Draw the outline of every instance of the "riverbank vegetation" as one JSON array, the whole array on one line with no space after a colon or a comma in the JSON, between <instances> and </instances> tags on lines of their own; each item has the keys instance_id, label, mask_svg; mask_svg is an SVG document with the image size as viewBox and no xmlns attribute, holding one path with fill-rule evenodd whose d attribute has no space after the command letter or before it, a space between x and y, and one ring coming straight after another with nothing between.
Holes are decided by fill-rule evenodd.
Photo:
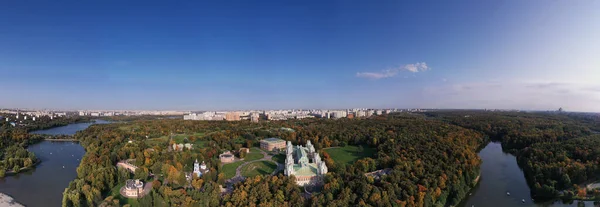
<instances>
[{"instance_id":1,"label":"riverbank vegetation","mask_svg":"<svg viewBox=\"0 0 600 207\"><path fill-rule=\"evenodd\" d=\"M595 133L589 128L596 129L600 124L596 116L576 113L539 113L505 112L461 111L454 111L450 112L442 112L424 113L430 117L439 118L453 124L483 132L493 140L501 142L503 149L516 155L519 166L523 169L526 179L531 189L533 197L537 200L544 200L553 199L561 196L567 199L574 199L579 198L590 199L587 190L583 190L579 185L598 180L600 176L600 135L591 135ZM597 194L590 190L590 194Z\"/></svg>"},{"instance_id":2,"label":"riverbank vegetation","mask_svg":"<svg viewBox=\"0 0 600 207\"><path fill-rule=\"evenodd\" d=\"M21 171L32 167L39 162L36 156L32 153L26 150L26 147L30 144L34 143L42 139L41 136L28 134L26 130L21 128L17 128L4 121L0 121L0 178L8 175L17 173Z\"/></svg>"}]
</instances>

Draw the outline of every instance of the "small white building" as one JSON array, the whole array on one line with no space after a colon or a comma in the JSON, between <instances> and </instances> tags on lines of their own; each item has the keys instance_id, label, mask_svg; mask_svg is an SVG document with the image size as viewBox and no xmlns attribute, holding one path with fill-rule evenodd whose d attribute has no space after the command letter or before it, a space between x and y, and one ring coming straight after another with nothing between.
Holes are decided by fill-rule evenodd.
<instances>
[{"instance_id":1,"label":"small white building","mask_svg":"<svg viewBox=\"0 0 600 207\"><path fill-rule=\"evenodd\" d=\"M209 170L206 165L204 161L200 165L197 160L195 160L194 165L194 169L193 173L198 177L200 177L204 174L208 172Z\"/></svg>"},{"instance_id":2,"label":"small white building","mask_svg":"<svg viewBox=\"0 0 600 207\"><path fill-rule=\"evenodd\" d=\"M129 197L133 197L137 198L138 197L142 194L143 190L143 186L144 186L143 182L138 179L134 180L130 180L132 179L126 181L125 190L124 189L125 196Z\"/></svg>"}]
</instances>

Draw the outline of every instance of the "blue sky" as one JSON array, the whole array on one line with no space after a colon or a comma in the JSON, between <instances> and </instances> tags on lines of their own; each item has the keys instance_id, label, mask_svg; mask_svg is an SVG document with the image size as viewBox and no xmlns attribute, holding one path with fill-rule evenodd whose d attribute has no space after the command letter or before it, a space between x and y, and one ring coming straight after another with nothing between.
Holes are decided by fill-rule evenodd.
<instances>
[{"instance_id":1,"label":"blue sky","mask_svg":"<svg viewBox=\"0 0 600 207\"><path fill-rule=\"evenodd\" d=\"M0 73L3 86L0 90L0 107L71 109L147 109L214 110L302 108L397 107L540 109L555 109L559 107L574 111L600 111L600 13L600 1L454 1L450 2L428 1L245 1L205 2L127 1L4 1L0 2Z\"/></svg>"}]
</instances>

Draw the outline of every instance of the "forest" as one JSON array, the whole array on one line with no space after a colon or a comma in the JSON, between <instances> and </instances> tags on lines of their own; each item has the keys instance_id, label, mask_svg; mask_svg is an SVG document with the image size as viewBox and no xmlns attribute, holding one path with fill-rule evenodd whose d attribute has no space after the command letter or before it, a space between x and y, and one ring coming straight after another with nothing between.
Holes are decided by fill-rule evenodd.
<instances>
[{"instance_id":1,"label":"forest","mask_svg":"<svg viewBox=\"0 0 600 207\"><path fill-rule=\"evenodd\" d=\"M429 112L424 114L429 117L438 118L453 124L482 132L489 136L492 140L501 142L504 150L516 155L519 165L523 170L527 181L531 189L533 197L539 200L551 199L562 196L568 199L574 197L589 199L590 194L600 195L596 190L587 191L582 189L579 185L599 180L600 176L600 136L590 129L597 129L600 125L598 117L580 113L540 113L506 112L460 111L450 111L448 112Z\"/></svg>"},{"instance_id":2,"label":"forest","mask_svg":"<svg viewBox=\"0 0 600 207\"><path fill-rule=\"evenodd\" d=\"M86 130L75 135L87 152L77 170L78 176L63 193L63 206L112 206L123 205L129 201L116 198L112 192L121 185L124 179L135 177L152 183L153 189L149 195L136 201L138 205L149 204L160 206L319 206L327 205L340 206L440 206L457 205L475 183L481 161L475 151L485 143L484 134L436 120L426 120L418 117L398 115L363 119L349 119L331 120L313 119L255 123L247 122L162 120L138 121L91 126ZM348 145L363 145L375 148L377 152L374 157L362 159L350 165L336 164L325 152L321 151L330 170L321 189L309 196L291 179L280 174L275 176L256 176L233 186L232 193L221 196L219 185L224 185L224 174L216 157L221 151L257 146L258 140L266 137L279 137L297 144L303 144L309 139L317 149ZM204 147L180 151L168 150L173 140L160 138L182 133L195 134L188 137L189 142L203 141ZM186 183L184 172L191 172L191 165L195 159L206 161L211 171ZM132 160L141 169L132 175L114 168L119 160ZM392 168L391 173L378 181L364 175L364 173L383 168Z\"/></svg>"}]
</instances>

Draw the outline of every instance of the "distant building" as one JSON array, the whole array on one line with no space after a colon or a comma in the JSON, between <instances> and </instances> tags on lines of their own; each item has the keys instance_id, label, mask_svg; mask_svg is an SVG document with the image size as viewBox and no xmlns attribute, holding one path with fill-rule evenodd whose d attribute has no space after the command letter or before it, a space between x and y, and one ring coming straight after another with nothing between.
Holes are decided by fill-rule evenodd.
<instances>
[{"instance_id":1,"label":"distant building","mask_svg":"<svg viewBox=\"0 0 600 207\"><path fill-rule=\"evenodd\" d=\"M294 175L296 179L296 183L301 186L310 185L319 185L323 183L323 175L327 174L328 169L324 161L322 161L319 155L310 141L307 141L306 147L299 145L294 147L289 140L286 147L286 156L284 172L285 175L288 176Z\"/></svg>"},{"instance_id":2,"label":"distant building","mask_svg":"<svg viewBox=\"0 0 600 207\"><path fill-rule=\"evenodd\" d=\"M229 112L225 114L225 120L230 121L237 121L241 120L240 117L240 116L239 112Z\"/></svg>"},{"instance_id":3,"label":"distant building","mask_svg":"<svg viewBox=\"0 0 600 207\"><path fill-rule=\"evenodd\" d=\"M336 118L342 118L347 117L347 112L345 111L333 111L332 114L332 118L338 119Z\"/></svg>"},{"instance_id":4,"label":"distant building","mask_svg":"<svg viewBox=\"0 0 600 207\"><path fill-rule=\"evenodd\" d=\"M173 144L172 147L174 151L181 151L185 148L189 150L191 150L193 148L193 144L187 143L185 144Z\"/></svg>"},{"instance_id":5,"label":"distant building","mask_svg":"<svg viewBox=\"0 0 600 207\"><path fill-rule=\"evenodd\" d=\"M260 117L261 116L257 113L251 113L250 116L251 121L254 122L258 122Z\"/></svg>"},{"instance_id":6,"label":"distant building","mask_svg":"<svg viewBox=\"0 0 600 207\"><path fill-rule=\"evenodd\" d=\"M193 113L188 114L190 115L184 115L183 118L185 120L200 120L197 114Z\"/></svg>"},{"instance_id":7,"label":"distant building","mask_svg":"<svg viewBox=\"0 0 600 207\"><path fill-rule=\"evenodd\" d=\"M142 195L143 190L143 186L144 186L143 182L137 179L135 180L130 179L126 181L125 189L124 190L125 196L130 197L132 197L136 198Z\"/></svg>"},{"instance_id":8,"label":"distant building","mask_svg":"<svg viewBox=\"0 0 600 207\"><path fill-rule=\"evenodd\" d=\"M285 149L286 145L286 141L278 138L268 138L260 141L260 145L261 149L268 151L272 151L276 149Z\"/></svg>"},{"instance_id":9,"label":"distant building","mask_svg":"<svg viewBox=\"0 0 600 207\"><path fill-rule=\"evenodd\" d=\"M354 114L355 113L348 113L347 116L347 118L351 119L355 117Z\"/></svg>"},{"instance_id":10,"label":"distant building","mask_svg":"<svg viewBox=\"0 0 600 207\"><path fill-rule=\"evenodd\" d=\"M201 176L209 171L204 161L202 161L202 164L199 164L197 160L195 160L194 165L194 169L193 173L198 177L202 177Z\"/></svg>"},{"instance_id":11,"label":"distant building","mask_svg":"<svg viewBox=\"0 0 600 207\"><path fill-rule=\"evenodd\" d=\"M226 164L224 163L229 163L234 162L235 158L235 156L229 151L227 151L219 155L219 160L220 158L221 163Z\"/></svg>"}]
</instances>

